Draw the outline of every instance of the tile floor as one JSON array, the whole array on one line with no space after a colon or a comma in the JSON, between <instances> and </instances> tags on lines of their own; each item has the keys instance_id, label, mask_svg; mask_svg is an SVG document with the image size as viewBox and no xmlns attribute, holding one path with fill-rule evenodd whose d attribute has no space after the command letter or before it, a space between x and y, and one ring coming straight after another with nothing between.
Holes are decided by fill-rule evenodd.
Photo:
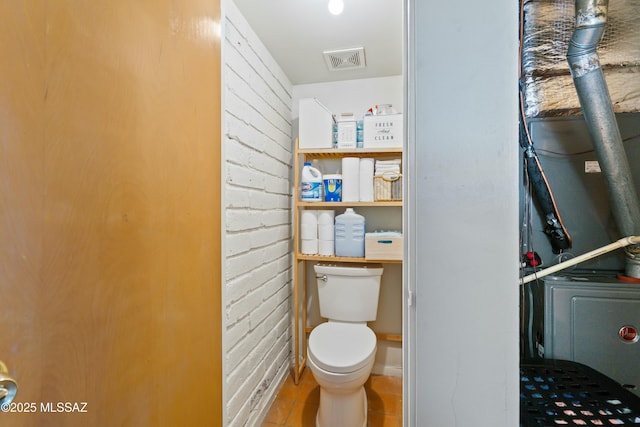
<instances>
[{"instance_id":1,"label":"tile floor","mask_svg":"<svg viewBox=\"0 0 640 427\"><path fill-rule=\"evenodd\" d=\"M315 418L319 402L319 387L309 369L305 369L297 386L293 382L292 375L288 376L264 420L262 427L284 426L289 427L315 427ZM372 375L365 385L368 402L368 427L402 427L402 379L398 377L393 377Z\"/></svg>"}]
</instances>

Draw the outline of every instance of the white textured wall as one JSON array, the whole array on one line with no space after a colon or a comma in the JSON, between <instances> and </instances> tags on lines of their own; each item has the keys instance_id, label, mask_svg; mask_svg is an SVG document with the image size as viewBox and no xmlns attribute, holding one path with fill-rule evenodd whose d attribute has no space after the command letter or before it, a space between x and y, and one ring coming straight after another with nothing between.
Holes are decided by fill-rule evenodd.
<instances>
[{"instance_id":1,"label":"white textured wall","mask_svg":"<svg viewBox=\"0 0 640 427\"><path fill-rule=\"evenodd\" d=\"M225 309L224 370L225 425L232 427L257 425L290 366L291 332L290 326L291 260L290 180L292 159L291 125L292 85L249 26L232 1L226 1L225 6L223 57L223 126L224 186L223 190L224 222L224 287L223 301Z\"/></svg>"}]
</instances>

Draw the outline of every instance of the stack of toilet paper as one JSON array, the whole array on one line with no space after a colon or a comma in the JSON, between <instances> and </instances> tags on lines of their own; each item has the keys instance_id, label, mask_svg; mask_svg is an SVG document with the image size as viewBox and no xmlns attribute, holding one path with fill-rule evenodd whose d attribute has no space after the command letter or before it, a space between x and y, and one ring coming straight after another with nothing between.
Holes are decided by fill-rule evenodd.
<instances>
[{"instance_id":1,"label":"stack of toilet paper","mask_svg":"<svg viewBox=\"0 0 640 427\"><path fill-rule=\"evenodd\" d=\"M317 210L318 220L318 252L320 255L331 256L335 255L335 248L334 241L335 237L334 226L335 211L331 210Z\"/></svg>"},{"instance_id":2,"label":"stack of toilet paper","mask_svg":"<svg viewBox=\"0 0 640 427\"><path fill-rule=\"evenodd\" d=\"M342 159L342 201L349 202L370 202L374 201L374 190L373 186L374 168L374 159L370 158L360 158L346 157Z\"/></svg>"},{"instance_id":3,"label":"stack of toilet paper","mask_svg":"<svg viewBox=\"0 0 640 427\"><path fill-rule=\"evenodd\" d=\"M335 211L331 210L303 210L301 214L300 229L301 245L300 250L302 254L314 255L315 254L330 256L334 255L334 225Z\"/></svg>"}]
</instances>

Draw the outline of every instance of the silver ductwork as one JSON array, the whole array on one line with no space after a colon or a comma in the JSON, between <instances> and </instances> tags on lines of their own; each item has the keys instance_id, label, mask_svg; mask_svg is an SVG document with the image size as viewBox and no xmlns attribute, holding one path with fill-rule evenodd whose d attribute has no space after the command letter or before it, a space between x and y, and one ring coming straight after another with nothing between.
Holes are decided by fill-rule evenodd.
<instances>
[{"instance_id":1,"label":"silver ductwork","mask_svg":"<svg viewBox=\"0 0 640 427\"><path fill-rule=\"evenodd\" d=\"M640 204L615 116L611 100L596 48L603 35L607 19L608 0L575 0L575 28L568 48L567 57L572 77L583 113L591 136L601 169L606 180L612 212L620 233L624 236L640 236ZM635 245L626 249L627 258L624 273L629 277L640 278L640 247Z\"/></svg>"},{"instance_id":2,"label":"silver ductwork","mask_svg":"<svg viewBox=\"0 0 640 427\"><path fill-rule=\"evenodd\" d=\"M522 69L522 84L524 99L524 112L527 118L535 119L578 116L582 112L566 58L568 46L575 27L575 0L522 0L523 6ZM640 113L640 24L640 0L610 0L607 10L607 23L604 34L598 45L598 54L605 76L608 88L616 113Z\"/></svg>"}]
</instances>

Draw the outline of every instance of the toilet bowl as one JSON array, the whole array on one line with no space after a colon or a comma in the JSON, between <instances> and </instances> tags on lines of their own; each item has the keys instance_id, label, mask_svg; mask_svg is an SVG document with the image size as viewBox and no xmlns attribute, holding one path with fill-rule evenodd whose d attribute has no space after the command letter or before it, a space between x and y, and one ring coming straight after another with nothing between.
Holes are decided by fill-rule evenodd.
<instances>
[{"instance_id":1,"label":"toilet bowl","mask_svg":"<svg viewBox=\"0 0 640 427\"><path fill-rule=\"evenodd\" d=\"M376 337L372 330L363 323L348 323L329 321L314 328L309 338L308 345L308 363L313 375L320 387L320 404L316 419L316 427L365 427L367 422L367 402L366 393L363 387L370 375L374 364L376 351Z\"/></svg>"}]
</instances>

